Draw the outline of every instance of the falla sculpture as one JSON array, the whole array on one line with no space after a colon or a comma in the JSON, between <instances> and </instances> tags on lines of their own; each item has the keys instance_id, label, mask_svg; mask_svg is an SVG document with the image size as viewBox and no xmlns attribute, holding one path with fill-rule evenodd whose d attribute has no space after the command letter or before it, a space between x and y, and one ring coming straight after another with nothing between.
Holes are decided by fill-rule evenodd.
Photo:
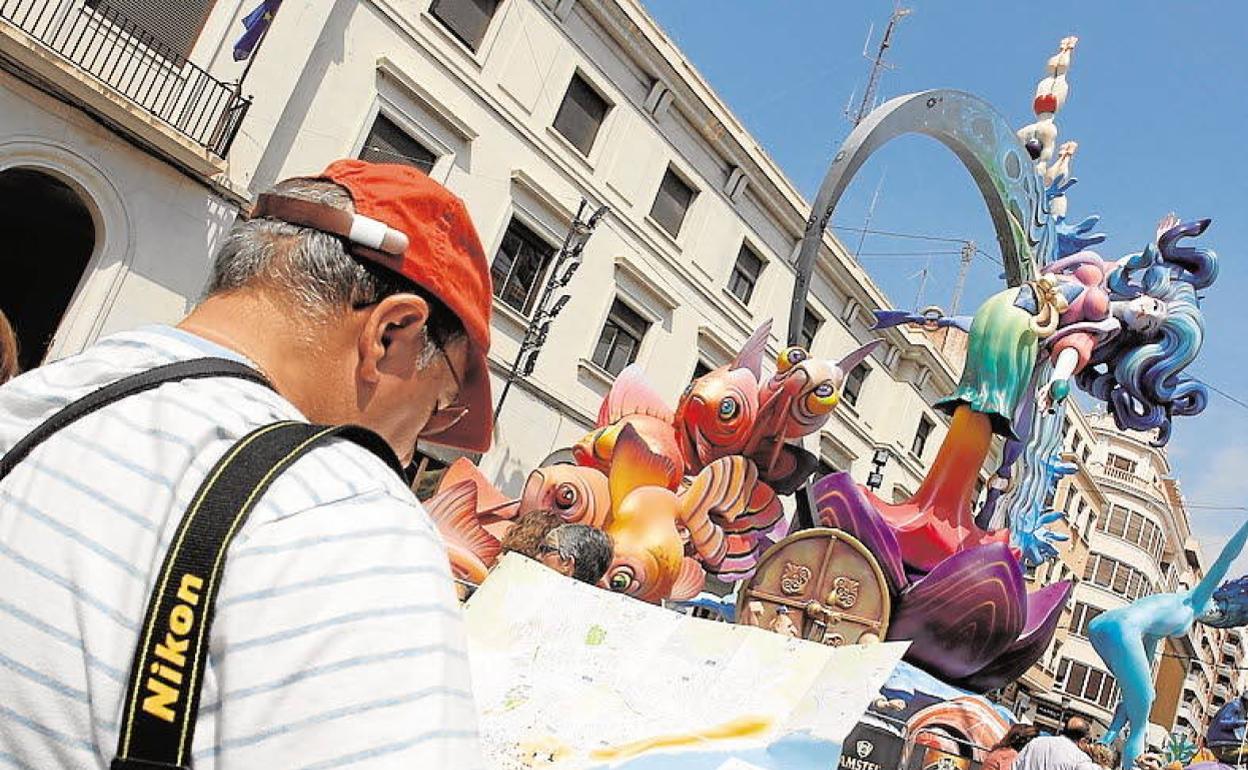
<instances>
[{"instance_id":1,"label":"falla sculpture","mask_svg":"<svg viewBox=\"0 0 1248 770\"><path fill-rule=\"evenodd\" d=\"M1044 503L1057 480L1074 469L1061 456L1061 424L1071 383L1105 405L1120 429L1152 432L1156 444L1168 442L1174 417L1197 415L1207 404L1206 388L1186 372L1203 347L1204 327L1199 295L1218 277L1216 254L1186 242L1206 231L1210 221L1165 217L1139 253L1106 261L1090 248L1104 241L1095 215L1072 224L1066 218L1075 142L1058 143L1054 117L1069 93L1067 75L1076 39L1066 38L1050 62L1032 105L1038 120L1018 131L1017 142L1035 163L1039 232L1022 281L988 298L971 318L946 318L931 312L877 311L877 329L904 324L959 328L969 334L965 364L955 392L935 405L950 415L949 431L917 492L907 501L887 503L840 472L815 481L810 489L818 524L850 539L872 560L871 579L885 584L884 618L869 618L889 640L910 640L907 660L953 686L980 693L1004 686L1037 662L1052 639L1073 586L1064 580L1027 593L1022 567L1056 557L1062 536L1051 529L1064 515ZM567 452L573 462L536 468L528 476L518 499L508 499L465 460L453 465L427 507L443 534L456 575L479 583L499 555L499 540L521 512L542 508L611 533L617 551L601 587L651 602L698 597L709 573L725 581L749 581L760 563L796 543L808 552L814 538L792 535L779 499L805 486L818 462L797 441L823 428L840 399L846 376L879 342L871 342L837 362L816 359L800 347L780 351L773 375L762 371L771 322L760 327L729 363L691 382L672 408L657 394L636 365L622 371L600 407L594 428ZM1161 632L1148 630L1156 609L1166 630L1200 619L1212 625L1248 622L1248 583L1237 581L1212 589L1219 575L1186 598L1145 597L1154 602L1117 620L1110 612L1098 617L1107 667L1126 682ZM825 573L844 590L807 607L780 596L788 623L761 612L738 613L737 621L790 632L844 615L862 587L831 571L835 564L787 564L781 559L778 583L798 590ZM1006 439L1003 453L978 516L972 506L976 483L996 436ZM1147 711L1125 686L1118 729Z\"/></svg>"},{"instance_id":2,"label":"falla sculpture","mask_svg":"<svg viewBox=\"0 0 1248 770\"><path fill-rule=\"evenodd\" d=\"M634 364L620 373L599 409L596 428L570 449L575 464L538 467L527 478L519 500L506 500L465 460L450 468L435 496L425 504L444 537L456 576L478 583L500 555L500 538L521 512L539 509L555 510L565 521L599 527L611 535L616 553L601 586L648 602L691 598L703 590L707 573L730 582L750 577L763 551L787 535L788 526L779 497L805 484L817 461L794 441L823 427L840 399L846 373L863 360L878 343L868 343L839 362L818 360L801 348L788 348L779 355L774 374L764 377L762 363L771 327L770 321L757 330L731 362L689 383L674 409L668 407Z\"/></svg>"},{"instance_id":3,"label":"falla sculpture","mask_svg":"<svg viewBox=\"0 0 1248 770\"><path fill-rule=\"evenodd\" d=\"M1038 87L1035 102L1037 121L1017 132L1043 183L1052 233L1041 241L1037 273L987 299L971 318L944 318L938 312L876 311L878 329L903 324L960 328L969 335L962 375L954 393L935 405L951 415L948 433L918 491L903 503L885 502L841 473L818 481L813 489L820 524L853 534L877 557L895 595L888 638L913 640L907 660L950 683L979 693L998 688L1023 674L1047 649L1071 590L1069 582L1054 583L1029 594L1024 589L1023 563L1038 564L1057 555L1062 536L1050 528L1064 516L1043 503L1061 475L1074 470L1060 458L1062 411L1072 383L1105 405L1121 430L1152 431L1159 446L1169 440L1173 417L1199 414L1207 402L1206 387L1185 372L1201 351L1205 331L1197 294L1217 279L1217 258L1212 251L1183 243L1207 230L1209 219L1184 222L1172 215L1164 217L1142 252L1107 261L1088 248L1104 240L1094 216L1072 225L1066 221L1070 166L1077 144L1056 145L1054 116L1069 94L1066 76L1076 39L1065 38ZM974 514L971 498L995 434L1005 439L1004 455L980 516Z\"/></svg>"}]
</instances>

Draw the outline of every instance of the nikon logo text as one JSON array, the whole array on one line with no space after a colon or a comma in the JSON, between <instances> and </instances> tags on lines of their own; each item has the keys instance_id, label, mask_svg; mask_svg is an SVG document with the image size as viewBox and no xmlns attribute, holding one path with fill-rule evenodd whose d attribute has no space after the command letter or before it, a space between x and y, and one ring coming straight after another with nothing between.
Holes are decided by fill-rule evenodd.
<instances>
[{"instance_id":1,"label":"nikon logo text","mask_svg":"<svg viewBox=\"0 0 1248 770\"><path fill-rule=\"evenodd\" d=\"M172 607L167 618L167 628L163 640L158 640L152 652L156 660L151 663L145 685L147 694L142 703L143 710L149 714L170 723L175 722L176 714L174 707L180 700L187 651L189 644L188 636L196 623L195 608L199 603L203 580L194 574L188 573L182 576L177 595L179 602Z\"/></svg>"}]
</instances>

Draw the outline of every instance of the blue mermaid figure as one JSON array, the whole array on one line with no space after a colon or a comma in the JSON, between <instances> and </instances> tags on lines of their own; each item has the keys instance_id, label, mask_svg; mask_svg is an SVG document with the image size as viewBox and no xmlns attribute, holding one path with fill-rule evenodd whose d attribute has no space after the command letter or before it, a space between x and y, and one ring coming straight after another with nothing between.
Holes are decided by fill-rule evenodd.
<instances>
[{"instance_id":1,"label":"blue mermaid figure","mask_svg":"<svg viewBox=\"0 0 1248 770\"><path fill-rule=\"evenodd\" d=\"M1121 697L1108 730L1101 738L1102 743L1109 744L1115 741L1124 727L1130 728L1122 753L1121 768L1130 769L1144 750L1149 713L1156 695L1151 675L1159 644L1164 638L1185 636L1197 620L1215 626L1244 616L1240 613L1228 614L1226 605L1215 601L1215 592L1248 540L1248 524L1244 524L1227 543L1217 560L1197 586L1188 591L1146 596L1124 607L1102 613L1088 625L1088 637L1097 653L1117 680L1121 690Z\"/></svg>"}]
</instances>

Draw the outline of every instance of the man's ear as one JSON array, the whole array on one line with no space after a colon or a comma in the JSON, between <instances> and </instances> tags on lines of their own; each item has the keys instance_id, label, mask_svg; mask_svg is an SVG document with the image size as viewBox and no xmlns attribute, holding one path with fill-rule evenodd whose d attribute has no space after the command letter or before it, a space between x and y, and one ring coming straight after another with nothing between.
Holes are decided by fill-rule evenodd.
<instances>
[{"instance_id":1,"label":"man's ear","mask_svg":"<svg viewBox=\"0 0 1248 770\"><path fill-rule=\"evenodd\" d=\"M398 294L390 296L368 309L358 339L360 363L360 377L367 382L376 383L385 369L395 361L403 361L409 366L414 364L417 352L425 340L424 330L429 314L429 304L422 298L413 294Z\"/></svg>"}]
</instances>

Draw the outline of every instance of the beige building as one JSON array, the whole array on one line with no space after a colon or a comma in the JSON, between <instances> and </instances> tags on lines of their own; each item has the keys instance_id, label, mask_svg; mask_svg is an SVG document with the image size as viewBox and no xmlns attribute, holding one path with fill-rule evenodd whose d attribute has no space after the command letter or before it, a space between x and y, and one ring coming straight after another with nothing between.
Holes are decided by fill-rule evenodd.
<instances>
[{"instance_id":1,"label":"beige building","mask_svg":"<svg viewBox=\"0 0 1248 770\"><path fill-rule=\"evenodd\" d=\"M697 368L723 364L760 323L775 319L771 350L778 353L794 276L791 259L807 218L807 203L636 0L441 0L284 3L241 88L245 64L234 62L229 52L255 2L201 2L196 13L167 19L153 0L126 0L128 35L119 32L128 79L81 60L60 29L113 30L90 0L7 0L3 5L4 70L0 84L0 168L35 169L70 188L95 238L90 257L67 277L69 312L53 320L52 356L70 354L108 331L146 322L175 320L194 301L204 283L208 255L242 204L281 177L314 172L336 157L355 156L421 165L465 200L492 259L497 287L492 368L500 376L509 369L543 282L580 200L611 209L584 251L584 263L567 288L571 300L552 325L536 371L513 389L499 421L496 448L481 460L486 473L514 492L530 467L585 434L616 372L635 360L672 403ZM848 469L864 479L876 447L891 449L882 494L900 498L915 489L946 428L929 404L953 386L954 371L923 332L897 328L857 373L832 423L806 443L829 468ZM837 359L869 338L870 311L889 302L831 235L826 236L806 318L806 340L815 354ZM146 78L173 103L184 106L201 81L218 89L203 130L129 85L130 78ZM195 81L176 88L153 76L174 71ZM64 25L32 21L57 14L84 21Z\"/></svg>"},{"instance_id":2,"label":"beige building","mask_svg":"<svg viewBox=\"0 0 1248 770\"><path fill-rule=\"evenodd\" d=\"M1047 564L1032 575L1035 586L1074 576L1077 582L1064 624L1047 653L1004 699L1043 727L1055 728L1064 715L1083 714L1105 727L1119 698L1118 686L1086 639L1087 624L1101 612L1121 607L1146 594L1189 589L1203 576L1202 554L1190 530L1188 512L1164 451L1151 446L1145 436L1120 432L1105 413L1087 415L1073 407L1067 411L1064 458L1077 464L1077 471L1060 482L1053 503L1069 517L1072 537L1063 550L1062 560ZM1211 716L1239 689L1244 646L1240 632L1227 633L1198 624L1185 637L1164 641L1155 669L1157 699L1151 715L1150 744L1159 748L1169 733L1177 730L1193 738L1203 735Z\"/></svg>"},{"instance_id":3,"label":"beige building","mask_svg":"<svg viewBox=\"0 0 1248 770\"><path fill-rule=\"evenodd\" d=\"M26 366L78 351L100 335L157 319L172 319L184 312L203 286L207 255L233 220L246 191L232 183L227 175L229 147L250 103L225 74L203 67L231 19L210 10L212 3L182 3L151 31L141 23L172 11L167 4L132 0L104 4L88 0L5 0L0 3L0 232L6 233L5 280L0 283L0 305L17 326Z\"/></svg>"}]
</instances>

